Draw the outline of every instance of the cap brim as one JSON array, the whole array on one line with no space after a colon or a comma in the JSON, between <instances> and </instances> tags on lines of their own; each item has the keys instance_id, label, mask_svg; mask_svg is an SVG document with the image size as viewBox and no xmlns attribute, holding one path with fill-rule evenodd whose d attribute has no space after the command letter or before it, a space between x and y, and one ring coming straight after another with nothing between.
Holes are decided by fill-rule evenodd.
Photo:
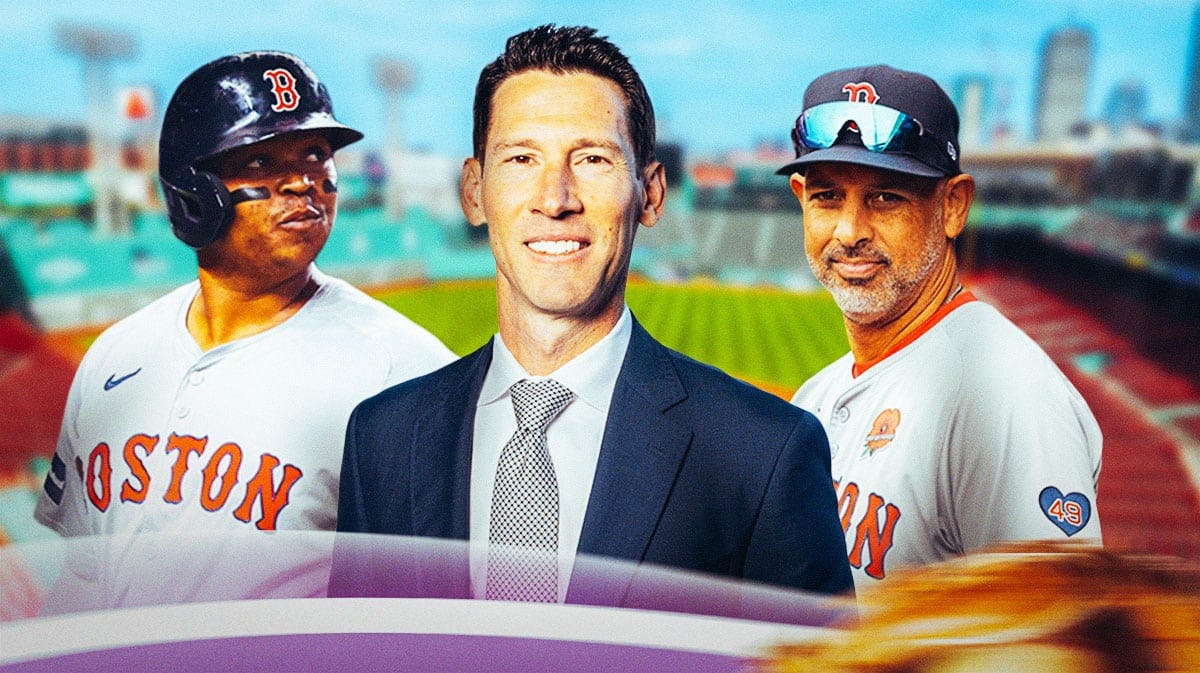
<instances>
[{"instance_id":1,"label":"cap brim","mask_svg":"<svg viewBox=\"0 0 1200 673\"><path fill-rule=\"evenodd\" d=\"M300 131L310 130L323 131L330 142L331 148L335 151L362 139L364 134L331 119L323 119L317 118L294 129Z\"/></svg>"},{"instance_id":2,"label":"cap brim","mask_svg":"<svg viewBox=\"0 0 1200 673\"><path fill-rule=\"evenodd\" d=\"M288 120L270 127L249 127L239 134L230 134L208 154L195 159L195 163L210 161L220 155L237 148L262 142L281 136L304 131L320 131L328 140L332 150L336 151L363 138L364 134L342 124L326 114L313 114L298 123Z\"/></svg>"},{"instance_id":3,"label":"cap brim","mask_svg":"<svg viewBox=\"0 0 1200 673\"><path fill-rule=\"evenodd\" d=\"M809 164L824 162L849 163L885 169L921 177L938 178L947 177L944 171L931 167L911 157L892 153L873 152L861 147L850 145L835 145L829 148L809 152L777 170L775 174L784 175L800 172Z\"/></svg>"}]
</instances>

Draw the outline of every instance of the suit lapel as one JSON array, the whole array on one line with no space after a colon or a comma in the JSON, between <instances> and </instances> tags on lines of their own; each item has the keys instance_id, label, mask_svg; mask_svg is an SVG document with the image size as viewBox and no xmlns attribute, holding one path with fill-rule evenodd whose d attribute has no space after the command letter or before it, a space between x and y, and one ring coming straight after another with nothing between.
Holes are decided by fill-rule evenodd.
<instances>
[{"instance_id":1,"label":"suit lapel","mask_svg":"<svg viewBox=\"0 0 1200 673\"><path fill-rule=\"evenodd\" d=\"M681 427L664 417L664 412L687 397L671 360L669 351L650 336L635 319L627 353L616 383L580 539L578 552L641 561L664 508L692 436L689 428Z\"/></svg>"},{"instance_id":2,"label":"suit lapel","mask_svg":"<svg viewBox=\"0 0 1200 673\"><path fill-rule=\"evenodd\" d=\"M470 473L476 404L492 357L492 341L460 360L441 380L441 387L429 394L427 413L421 417L414 428L411 472L413 535L464 540L469 538L469 499Z\"/></svg>"}]
</instances>

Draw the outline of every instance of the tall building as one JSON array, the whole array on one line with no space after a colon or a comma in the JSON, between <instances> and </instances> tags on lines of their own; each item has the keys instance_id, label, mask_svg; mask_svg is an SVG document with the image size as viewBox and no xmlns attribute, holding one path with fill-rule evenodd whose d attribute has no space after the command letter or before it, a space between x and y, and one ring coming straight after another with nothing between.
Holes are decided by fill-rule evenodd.
<instances>
[{"instance_id":1,"label":"tall building","mask_svg":"<svg viewBox=\"0 0 1200 673\"><path fill-rule=\"evenodd\" d=\"M1130 127L1137 127L1146 125L1146 115L1148 100L1148 92L1145 84L1139 80L1130 79L1117 83L1110 92L1106 101L1104 111L1104 118L1110 129L1114 132L1120 132Z\"/></svg>"},{"instance_id":2,"label":"tall building","mask_svg":"<svg viewBox=\"0 0 1200 673\"><path fill-rule=\"evenodd\" d=\"M991 122L994 104L991 80L986 75L976 74L965 74L955 79L952 86L952 95L959 112L960 122L959 140L964 147L974 147L984 143L988 136L985 129Z\"/></svg>"},{"instance_id":3,"label":"tall building","mask_svg":"<svg viewBox=\"0 0 1200 673\"><path fill-rule=\"evenodd\" d=\"M1191 27L1186 70L1186 79L1184 83L1185 98L1184 102L1182 135L1184 140L1190 142L1200 142L1200 5L1196 6Z\"/></svg>"},{"instance_id":4,"label":"tall building","mask_svg":"<svg viewBox=\"0 0 1200 673\"><path fill-rule=\"evenodd\" d=\"M1047 35L1042 45L1035 105L1034 136L1037 140L1053 142L1068 138L1073 128L1085 120L1085 110L1094 57L1092 31L1089 27L1074 25L1054 30Z\"/></svg>"}]
</instances>

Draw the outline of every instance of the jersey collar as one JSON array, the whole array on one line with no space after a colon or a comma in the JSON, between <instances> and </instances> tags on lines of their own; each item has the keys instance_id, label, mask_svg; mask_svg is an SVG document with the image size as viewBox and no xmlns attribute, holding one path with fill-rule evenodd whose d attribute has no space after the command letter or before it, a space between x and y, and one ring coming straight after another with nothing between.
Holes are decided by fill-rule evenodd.
<instances>
[{"instance_id":1,"label":"jersey collar","mask_svg":"<svg viewBox=\"0 0 1200 673\"><path fill-rule=\"evenodd\" d=\"M915 330L904 337L879 357L864 363L853 362L851 372L853 378L857 378L871 368L909 345L929 331L944 318L957 308L976 299L971 291L967 290L958 293L953 299L942 306Z\"/></svg>"}]
</instances>

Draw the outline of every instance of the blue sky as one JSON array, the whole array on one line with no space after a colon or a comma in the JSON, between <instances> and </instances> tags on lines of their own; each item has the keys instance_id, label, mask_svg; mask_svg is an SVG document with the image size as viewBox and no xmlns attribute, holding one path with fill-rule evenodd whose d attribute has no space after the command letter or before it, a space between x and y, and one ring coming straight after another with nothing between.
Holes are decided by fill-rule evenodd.
<instances>
[{"instance_id":1,"label":"blue sky","mask_svg":"<svg viewBox=\"0 0 1200 673\"><path fill-rule=\"evenodd\" d=\"M182 77L207 60L243 49L273 48L294 52L309 62L331 89L339 118L367 133L367 145L383 143L384 105L371 80L370 65L376 55L401 57L414 65L417 83L403 102L403 133L411 145L456 157L470 152L471 97L479 69L501 51L506 36L543 22L593 25L623 49L641 73L655 104L664 137L683 142L691 154L709 154L751 146L760 139L785 140L807 82L834 68L880 62L928 73L947 87L962 73L989 73L1008 94L1006 116L1020 134L1028 131L1039 45L1048 31L1072 21L1089 25L1095 30L1096 63L1088 101L1097 116L1111 87L1131 77L1145 82L1149 96L1149 117L1169 123L1179 117L1194 0L1029 0L983 3L936 0L887 0L857 3L820 0L746 3L663 0L648 2L467 2L438 0L385 2L318 0L245 0L46 3L22 0L0 4L0 114L76 120L84 118L82 77L77 61L55 49L53 25L61 19L126 30L139 39L139 56L113 68L114 85L147 84L165 100Z\"/></svg>"}]
</instances>

